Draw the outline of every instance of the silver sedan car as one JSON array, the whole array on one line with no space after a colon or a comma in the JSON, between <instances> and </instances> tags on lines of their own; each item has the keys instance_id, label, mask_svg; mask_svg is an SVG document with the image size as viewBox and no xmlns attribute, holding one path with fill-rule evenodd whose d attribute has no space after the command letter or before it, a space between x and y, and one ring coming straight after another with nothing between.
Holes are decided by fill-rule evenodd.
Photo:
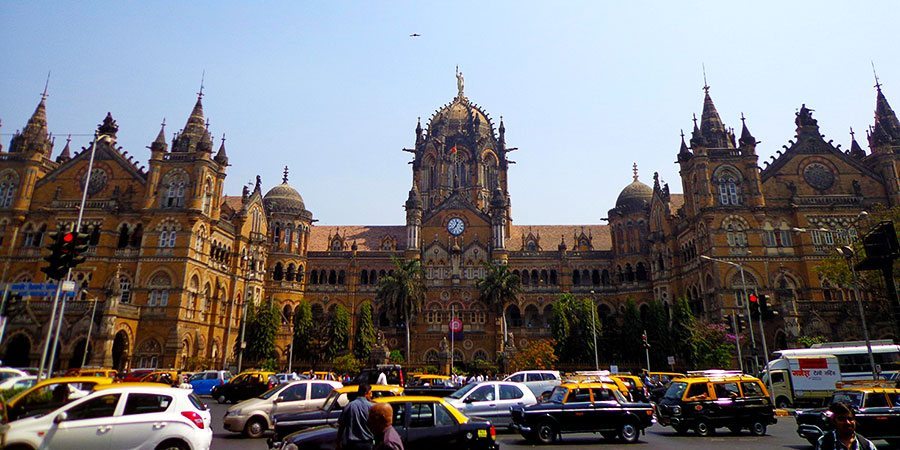
<instances>
[{"instance_id":1,"label":"silver sedan car","mask_svg":"<svg viewBox=\"0 0 900 450\"><path fill-rule=\"evenodd\" d=\"M521 383L502 381L487 381L466 385L444 399L468 417L477 417L489 420L496 427L510 426L512 424L511 407L518 405L523 407L537 403L537 399L528 387Z\"/></svg>"}]
</instances>

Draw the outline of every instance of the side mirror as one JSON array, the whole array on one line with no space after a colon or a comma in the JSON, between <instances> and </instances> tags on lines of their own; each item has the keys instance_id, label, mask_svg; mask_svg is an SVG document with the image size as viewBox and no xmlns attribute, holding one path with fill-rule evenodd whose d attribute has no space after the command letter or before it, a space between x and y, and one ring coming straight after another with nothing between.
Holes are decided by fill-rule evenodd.
<instances>
[{"instance_id":1,"label":"side mirror","mask_svg":"<svg viewBox=\"0 0 900 450\"><path fill-rule=\"evenodd\" d=\"M467 397L467 398L463 400L463 403L468 404L473 403L474 401L471 397Z\"/></svg>"},{"instance_id":2,"label":"side mirror","mask_svg":"<svg viewBox=\"0 0 900 450\"><path fill-rule=\"evenodd\" d=\"M67 414L66 412L62 412L60 413L54 417L53 421L56 425L67 420Z\"/></svg>"},{"instance_id":3,"label":"side mirror","mask_svg":"<svg viewBox=\"0 0 900 450\"><path fill-rule=\"evenodd\" d=\"M280 403L285 401L285 398L283 396L279 396L272 402L275 403Z\"/></svg>"}]
</instances>

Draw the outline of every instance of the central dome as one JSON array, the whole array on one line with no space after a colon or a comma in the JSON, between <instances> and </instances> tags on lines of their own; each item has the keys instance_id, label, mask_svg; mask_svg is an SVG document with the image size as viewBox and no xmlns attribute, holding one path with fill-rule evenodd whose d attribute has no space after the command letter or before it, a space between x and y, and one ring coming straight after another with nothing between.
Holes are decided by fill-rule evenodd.
<instances>
[{"instance_id":1,"label":"central dome","mask_svg":"<svg viewBox=\"0 0 900 450\"><path fill-rule=\"evenodd\" d=\"M616 201L616 208L627 210L630 209L639 209L649 205L653 195L653 188L643 183L638 180L637 164L633 165L633 182L626 186L620 193Z\"/></svg>"},{"instance_id":2,"label":"central dome","mask_svg":"<svg viewBox=\"0 0 900 450\"><path fill-rule=\"evenodd\" d=\"M298 214L306 212L305 204L302 197L298 191L288 184L287 171L287 166L285 170L282 184L276 186L271 189L264 195L263 200L264 205L269 212L277 212Z\"/></svg>"},{"instance_id":3,"label":"central dome","mask_svg":"<svg viewBox=\"0 0 900 450\"><path fill-rule=\"evenodd\" d=\"M481 108L471 102L465 97L455 97L452 102L445 105L438 110L432 117L429 122L428 127L430 133L441 131L448 134L458 131L462 131L467 130L470 118L479 135L493 135L493 130L489 117Z\"/></svg>"}]
</instances>

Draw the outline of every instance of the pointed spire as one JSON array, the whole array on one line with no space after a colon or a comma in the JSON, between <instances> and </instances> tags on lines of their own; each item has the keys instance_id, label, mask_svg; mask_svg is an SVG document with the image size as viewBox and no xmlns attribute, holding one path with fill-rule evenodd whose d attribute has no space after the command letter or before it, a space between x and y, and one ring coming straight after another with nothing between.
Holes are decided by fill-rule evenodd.
<instances>
[{"instance_id":1,"label":"pointed spire","mask_svg":"<svg viewBox=\"0 0 900 450\"><path fill-rule=\"evenodd\" d=\"M221 165L226 166L228 165L228 159L225 147L225 134L223 133L221 140L220 146L213 160Z\"/></svg>"},{"instance_id":2,"label":"pointed spire","mask_svg":"<svg viewBox=\"0 0 900 450\"><path fill-rule=\"evenodd\" d=\"M741 115L742 129L740 138L739 142L741 146L756 146L756 140L754 136L750 132L746 124L746 120L744 115L742 111Z\"/></svg>"},{"instance_id":3,"label":"pointed spire","mask_svg":"<svg viewBox=\"0 0 900 450\"><path fill-rule=\"evenodd\" d=\"M690 152L688 147L685 141L685 135L682 129L680 134L681 138L681 142L680 146L679 153L678 152L679 157L688 156L690 156Z\"/></svg>"},{"instance_id":4,"label":"pointed spire","mask_svg":"<svg viewBox=\"0 0 900 450\"><path fill-rule=\"evenodd\" d=\"M886 141L878 143L896 142L900 141L900 122L887 100L882 91L880 83L876 74L876 86L877 94L876 98L875 121L873 126L873 130L881 128L876 132L872 134L878 134L881 141Z\"/></svg>"},{"instance_id":5,"label":"pointed spire","mask_svg":"<svg viewBox=\"0 0 900 450\"><path fill-rule=\"evenodd\" d=\"M288 177L289 171L288 166L285 166L283 170L283 184L288 184Z\"/></svg>"},{"instance_id":6,"label":"pointed spire","mask_svg":"<svg viewBox=\"0 0 900 450\"><path fill-rule=\"evenodd\" d=\"M636 182L637 182L639 177L638 174L638 167L635 161L633 164L633 181Z\"/></svg>"},{"instance_id":7,"label":"pointed spire","mask_svg":"<svg viewBox=\"0 0 900 450\"><path fill-rule=\"evenodd\" d=\"M41 99L34 112L21 132L17 132L12 139L9 150L11 153L18 152L36 152L41 153L49 157L52 146L47 126L46 108L47 88L46 84L44 90L41 95Z\"/></svg>"},{"instance_id":8,"label":"pointed spire","mask_svg":"<svg viewBox=\"0 0 900 450\"><path fill-rule=\"evenodd\" d=\"M850 156L860 159L864 158L866 156L865 152L861 147L855 138L855 133L852 127L850 127L851 143L850 151L849 152Z\"/></svg>"},{"instance_id":9,"label":"pointed spire","mask_svg":"<svg viewBox=\"0 0 900 450\"><path fill-rule=\"evenodd\" d=\"M189 152L193 151L212 152L212 137L209 132L208 128L208 124L204 116L202 101L203 93L202 83L201 88L198 94L197 100L184 128L173 140L173 152Z\"/></svg>"},{"instance_id":10,"label":"pointed spire","mask_svg":"<svg viewBox=\"0 0 900 450\"><path fill-rule=\"evenodd\" d=\"M727 131L711 98L709 91L709 86L705 84L703 88L704 92L704 102L699 131L712 148L729 148L733 147L727 135Z\"/></svg>"},{"instance_id":11,"label":"pointed spire","mask_svg":"<svg viewBox=\"0 0 900 450\"><path fill-rule=\"evenodd\" d=\"M56 163L63 163L69 161L71 158L70 141L71 143L71 135L67 135L66 143L63 149L56 159Z\"/></svg>"},{"instance_id":12,"label":"pointed spire","mask_svg":"<svg viewBox=\"0 0 900 450\"><path fill-rule=\"evenodd\" d=\"M98 130L97 128L98 135L106 135L115 138L118 128L116 121L112 117L110 112L108 112L102 123L98 125Z\"/></svg>"}]
</instances>

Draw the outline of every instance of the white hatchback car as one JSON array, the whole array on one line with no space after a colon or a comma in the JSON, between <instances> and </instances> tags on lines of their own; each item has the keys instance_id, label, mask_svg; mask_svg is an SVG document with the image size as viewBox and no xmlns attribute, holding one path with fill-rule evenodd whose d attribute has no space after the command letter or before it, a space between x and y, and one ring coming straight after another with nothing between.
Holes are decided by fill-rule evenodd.
<instances>
[{"instance_id":1,"label":"white hatchback car","mask_svg":"<svg viewBox=\"0 0 900 450\"><path fill-rule=\"evenodd\" d=\"M209 410L192 392L178 388L137 386L119 387L109 385L45 415L15 421L0 427L0 448L22 450L31 450L49 448L93 449L188 450L209 450L212 441L211 419Z\"/></svg>"}]
</instances>

